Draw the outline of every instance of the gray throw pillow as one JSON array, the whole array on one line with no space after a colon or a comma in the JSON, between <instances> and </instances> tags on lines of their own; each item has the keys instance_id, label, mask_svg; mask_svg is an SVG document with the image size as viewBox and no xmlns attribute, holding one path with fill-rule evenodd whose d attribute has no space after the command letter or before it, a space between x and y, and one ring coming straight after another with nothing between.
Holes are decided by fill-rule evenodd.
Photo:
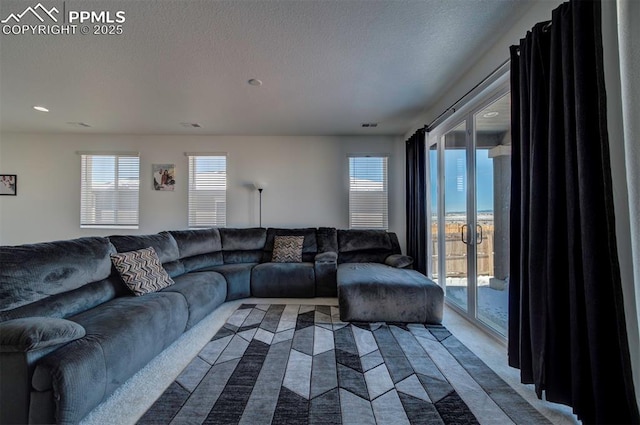
<instances>
[{"instance_id":1,"label":"gray throw pillow","mask_svg":"<svg viewBox=\"0 0 640 425\"><path fill-rule=\"evenodd\" d=\"M14 319L0 323L0 352L27 352L70 342L85 336L86 331L80 324L64 319L45 317L30 317L28 318Z\"/></svg>"},{"instance_id":2,"label":"gray throw pillow","mask_svg":"<svg viewBox=\"0 0 640 425\"><path fill-rule=\"evenodd\" d=\"M272 262L287 263L297 263L302 262L302 252L304 240L304 236L275 236L274 241L274 245L272 258Z\"/></svg>"},{"instance_id":3,"label":"gray throw pillow","mask_svg":"<svg viewBox=\"0 0 640 425\"><path fill-rule=\"evenodd\" d=\"M127 286L136 296L140 296L149 293L158 291L166 287L175 284L163 267L153 247L111 255L111 259L114 266Z\"/></svg>"},{"instance_id":4,"label":"gray throw pillow","mask_svg":"<svg viewBox=\"0 0 640 425\"><path fill-rule=\"evenodd\" d=\"M385 264L393 267L400 268L405 268L411 266L413 263L413 258L411 257L399 254L394 254L389 256L385 260Z\"/></svg>"}]
</instances>

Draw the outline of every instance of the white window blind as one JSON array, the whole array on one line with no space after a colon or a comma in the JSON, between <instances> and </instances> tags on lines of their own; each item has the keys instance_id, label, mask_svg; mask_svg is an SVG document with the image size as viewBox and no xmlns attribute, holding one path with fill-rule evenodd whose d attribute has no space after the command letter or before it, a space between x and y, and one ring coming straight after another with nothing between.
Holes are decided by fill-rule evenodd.
<instances>
[{"instance_id":1,"label":"white window blind","mask_svg":"<svg viewBox=\"0 0 640 425\"><path fill-rule=\"evenodd\" d=\"M349 228L376 229L388 229L388 158L384 156L350 156L349 161L349 175L350 179L349 190Z\"/></svg>"},{"instance_id":2,"label":"white window blind","mask_svg":"<svg viewBox=\"0 0 640 425\"><path fill-rule=\"evenodd\" d=\"M193 228L202 227L226 227L226 191L227 187L226 170L226 155L187 154L189 159L189 185L188 214L188 225Z\"/></svg>"},{"instance_id":3,"label":"white window blind","mask_svg":"<svg viewBox=\"0 0 640 425\"><path fill-rule=\"evenodd\" d=\"M98 154L86 153L81 153L81 227L106 227L137 228L139 223L139 153L102 153Z\"/></svg>"}]
</instances>

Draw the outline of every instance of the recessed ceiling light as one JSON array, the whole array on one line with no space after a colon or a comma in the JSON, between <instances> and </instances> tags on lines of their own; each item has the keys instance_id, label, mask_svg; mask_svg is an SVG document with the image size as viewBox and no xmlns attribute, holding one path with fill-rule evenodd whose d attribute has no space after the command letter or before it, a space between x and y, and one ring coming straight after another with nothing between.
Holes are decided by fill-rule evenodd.
<instances>
[{"instance_id":1,"label":"recessed ceiling light","mask_svg":"<svg viewBox=\"0 0 640 425\"><path fill-rule=\"evenodd\" d=\"M50 110L43 106L41 106L35 105L37 106L33 106L33 110L34 109L41 112L50 112L48 111Z\"/></svg>"},{"instance_id":2,"label":"recessed ceiling light","mask_svg":"<svg viewBox=\"0 0 640 425\"><path fill-rule=\"evenodd\" d=\"M248 79L248 84L249 84L253 86L261 86L263 84L261 80L257 79L250 79L249 81Z\"/></svg>"},{"instance_id":3,"label":"recessed ceiling light","mask_svg":"<svg viewBox=\"0 0 640 425\"><path fill-rule=\"evenodd\" d=\"M92 127L88 124L83 122L67 122L68 125L79 128L88 128Z\"/></svg>"},{"instance_id":4,"label":"recessed ceiling light","mask_svg":"<svg viewBox=\"0 0 640 425\"><path fill-rule=\"evenodd\" d=\"M180 125L186 128L201 128L201 125L197 123L181 122Z\"/></svg>"},{"instance_id":5,"label":"recessed ceiling light","mask_svg":"<svg viewBox=\"0 0 640 425\"><path fill-rule=\"evenodd\" d=\"M499 115L499 112L495 111L491 111L493 112L488 112L482 115L485 118L491 118L495 117Z\"/></svg>"}]
</instances>

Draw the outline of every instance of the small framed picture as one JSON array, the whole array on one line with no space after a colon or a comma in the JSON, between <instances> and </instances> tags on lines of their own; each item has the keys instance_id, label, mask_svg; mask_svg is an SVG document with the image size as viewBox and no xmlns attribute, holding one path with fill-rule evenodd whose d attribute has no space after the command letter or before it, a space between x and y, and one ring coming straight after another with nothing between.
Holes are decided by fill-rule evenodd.
<instances>
[{"instance_id":1,"label":"small framed picture","mask_svg":"<svg viewBox=\"0 0 640 425\"><path fill-rule=\"evenodd\" d=\"M13 174L0 174L0 195L13 196L17 196L17 175Z\"/></svg>"},{"instance_id":2,"label":"small framed picture","mask_svg":"<svg viewBox=\"0 0 640 425\"><path fill-rule=\"evenodd\" d=\"M175 164L152 164L153 172L153 186L154 190L161 191L174 191L175 185Z\"/></svg>"}]
</instances>

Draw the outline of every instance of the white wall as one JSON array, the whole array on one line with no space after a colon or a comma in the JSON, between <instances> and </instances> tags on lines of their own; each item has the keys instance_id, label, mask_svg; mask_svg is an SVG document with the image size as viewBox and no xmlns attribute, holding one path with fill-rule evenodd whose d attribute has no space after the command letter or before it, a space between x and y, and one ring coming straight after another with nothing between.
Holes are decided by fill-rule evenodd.
<instances>
[{"instance_id":1,"label":"white wall","mask_svg":"<svg viewBox=\"0 0 640 425\"><path fill-rule=\"evenodd\" d=\"M117 233L151 233L171 229L187 228L187 159L184 152L227 152L228 158L227 227L249 227L258 225L258 193L248 186L257 180L267 183L263 196L263 227L331 226L341 228L348 228L348 153L390 153L389 183L390 189L390 230L397 232L404 246L404 145L401 139L390 137L306 137L93 135L65 134L19 134L5 133L0 136L2 143L0 170L9 170L19 176L18 197L3 197L0 206L0 244L10 245L94 235L107 235ZM139 151L141 160L140 229L133 231L121 230L85 229L79 228L80 194L80 158L76 151ZM152 163L175 163L177 184L174 192L152 191Z\"/></svg>"}]
</instances>

